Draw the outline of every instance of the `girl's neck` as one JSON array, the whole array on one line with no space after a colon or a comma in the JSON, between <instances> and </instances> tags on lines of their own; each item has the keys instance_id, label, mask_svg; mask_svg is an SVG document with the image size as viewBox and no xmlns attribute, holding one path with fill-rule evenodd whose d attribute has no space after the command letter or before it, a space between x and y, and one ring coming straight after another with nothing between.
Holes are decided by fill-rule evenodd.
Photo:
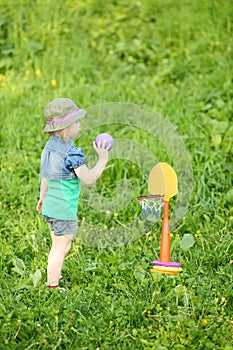
<instances>
[{"instance_id":1,"label":"girl's neck","mask_svg":"<svg viewBox=\"0 0 233 350\"><path fill-rule=\"evenodd\" d=\"M61 137L65 137L66 139L66 136L64 132L62 131L57 131L53 132L53 135L56 136Z\"/></svg>"}]
</instances>

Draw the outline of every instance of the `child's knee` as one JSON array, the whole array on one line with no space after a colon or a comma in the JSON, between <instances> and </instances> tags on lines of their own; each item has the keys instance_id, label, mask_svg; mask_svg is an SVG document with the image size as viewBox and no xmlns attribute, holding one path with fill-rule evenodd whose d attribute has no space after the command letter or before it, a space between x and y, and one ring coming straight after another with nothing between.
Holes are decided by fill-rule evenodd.
<instances>
[{"instance_id":1,"label":"child's knee","mask_svg":"<svg viewBox=\"0 0 233 350\"><path fill-rule=\"evenodd\" d=\"M72 241L71 241L69 242L68 243L65 249L65 252L64 252L66 256L68 254L71 248Z\"/></svg>"}]
</instances>

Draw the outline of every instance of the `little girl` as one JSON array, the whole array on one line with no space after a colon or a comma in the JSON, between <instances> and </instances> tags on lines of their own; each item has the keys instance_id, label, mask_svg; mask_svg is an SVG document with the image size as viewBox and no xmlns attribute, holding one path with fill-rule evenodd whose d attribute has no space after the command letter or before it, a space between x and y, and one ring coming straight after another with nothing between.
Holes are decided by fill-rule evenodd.
<instances>
[{"instance_id":1,"label":"little girl","mask_svg":"<svg viewBox=\"0 0 233 350\"><path fill-rule=\"evenodd\" d=\"M90 170L85 164L85 157L81 148L76 147L72 140L76 136L80 129L80 119L85 116L86 111L79 109L73 101L67 98L58 98L49 103L45 108L44 113L46 124L44 131L50 133L50 138L43 149L41 157L41 168L40 173L41 181L40 198L37 205L37 211L42 213L49 226L51 232L52 246L48 257L47 274L47 281L46 283L49 288L59 288L59 281L62 277L61 273L65 256L69 253L74 234L77 230L77 226L76 221L78 202L80 194L80 180L89 185L93 185L101 175L105 167L108 160L108 148L105 148L105 143L100 143L96 146L94 141L93 143L94 148L98 155L99 159L95 166Z\"/></svg>"}]
</instances>

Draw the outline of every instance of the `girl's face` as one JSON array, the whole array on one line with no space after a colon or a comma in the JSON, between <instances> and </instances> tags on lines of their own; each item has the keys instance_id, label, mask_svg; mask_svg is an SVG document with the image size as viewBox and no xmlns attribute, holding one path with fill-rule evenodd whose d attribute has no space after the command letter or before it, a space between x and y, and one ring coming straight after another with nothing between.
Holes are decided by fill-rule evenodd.
<instances>
[{"instance_id":1,"label":"girl's face","mask_svg":"<svg viewBox=\"0 0 233 350\"><path fill-rule=\"evenodd\" d=\"M65 129L66 136L72 139L73 138L77 135L80 130L80 121L78 120L71 125Z\"/></svg>"}]
</instances>

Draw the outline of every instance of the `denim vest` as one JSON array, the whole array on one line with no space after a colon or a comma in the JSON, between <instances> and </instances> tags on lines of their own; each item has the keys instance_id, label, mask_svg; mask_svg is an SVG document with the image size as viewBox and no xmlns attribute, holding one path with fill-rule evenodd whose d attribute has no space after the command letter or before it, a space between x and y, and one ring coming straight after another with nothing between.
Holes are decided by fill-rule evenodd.
<instances>
[{"instance_id":1,"label":"denim vest","mask_svg":"<svg viewBox=\"0 0 233 350\"><path fill-rule=\"evenodd\" d=\"M67 140L67 142L63 142L61 138L57 136L52 136L48 141L45 146L42 152L41 159L41 166L40 175L41 177L53 180L66 180L75 179L76 175L73 169L77 168L85 162L85 157L83 153L81 148L77 148L71 140Z\"/></svg>"}]
</instances>

